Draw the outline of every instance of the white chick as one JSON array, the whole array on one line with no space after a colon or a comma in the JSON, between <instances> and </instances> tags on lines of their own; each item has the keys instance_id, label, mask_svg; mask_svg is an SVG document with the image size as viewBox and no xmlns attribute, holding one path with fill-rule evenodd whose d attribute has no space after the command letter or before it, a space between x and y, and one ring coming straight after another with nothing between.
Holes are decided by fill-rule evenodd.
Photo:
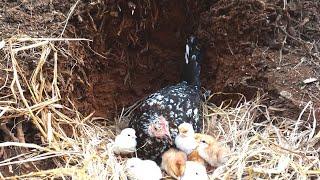
<instances>
[{"instance_id":1,"label":"white chick","mask_svg":"<svg viewBox=\"0 0 320 180\"><path fill-rule=\"evenodd\" d=\"M122 130L120 134L116 136L115 141L113 147L113 152L116 154L129 154L135 152L136 150L137 141L136 140L135 130L131 128L126 128Z\"/></svg>"},{"instance_id":2,"label":"white chick","mask_svg":"<svg viewBox=\"0 0 320 180\"><path fill-rule=\"evenodd\" d=\"M160 180L162 177L161 169L160 168L154 161L148 160L142 160L138 158L131 158L127 160L126 165L126 170L130 179L139 180Z\"/></svg>"},{"instance_id":3,"label":"white chick","mask_svg":"<svg viewBox=\"0 0 320 180\"><path fill-rule=\"evenodd\" d=\"M142 164L143 164L141 159L137 158L131 158L127 160L126 163L125 168L126 166L126 171L130 179L132 178L133 179L141 179L143 175Z\"/></svg>"},{"instance_id":4,"label":"white chick","mask_svg":"<svg viewBox=\"0 0 320 180\"><path fill-rule=\"evenodd\" d=\"M197 147L197 143L194 136L195 134L194 130L191 124L189 123L183 123L178 126L179 134L176 136L175 140L175 144L177 148L183 151L188 154L189 154Z\"/></svg>"},{"instance_id":5,"label":"white chick","mask_svg":"<svg viewBox=\"0 0 320 180\"><path fill-rule=\"evenodd\" d=\"M186 164L186 166L184 174L181 178L180 180L208 180L208 177L205 166L197 162L189 161L187 161Z\"/></svg>"},{"instance_id":6,"label":"white chick","mask_svg":"<svg viewBox=\"0 0 320 180\"><path fill-rule=\"evenodd\" d=\"M162 178L162 172L160 168L156 163L157 162L155 162L151 160L144 160L143 163L145 167L144 167L148 172L143 171L147 174L145 180L158 180Z\"/></svg>"}]
</instances>

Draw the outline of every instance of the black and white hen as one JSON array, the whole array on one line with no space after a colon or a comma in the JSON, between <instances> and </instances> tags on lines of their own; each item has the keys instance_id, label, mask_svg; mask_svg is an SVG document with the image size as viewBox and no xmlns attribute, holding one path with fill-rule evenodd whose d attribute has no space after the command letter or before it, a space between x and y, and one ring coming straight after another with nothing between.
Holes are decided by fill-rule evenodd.
<instances>
[{"instance_id":1,"label":"black and white hen","mask_svg":"<svg viewBox=\"0 0 320 180\"><path fill-rule=\"evenodd\" d=\"M178 135L178 127L181 123L186 122L192 124L195 131L199 133L202 129L203 124L200 115L200 105L201 101L200 94L200 67L201 55L197 40L193 35L187 39L185 56L182 74L182 82L175 85L166 87L148 96L143 102L134 112L133 118L129 121L129 127L135 129L137 137L137 151L138 157L146 159L151 159L160 163L162 154L168 149L173 146L172 140Z\"/></svg>"}]
</instances>

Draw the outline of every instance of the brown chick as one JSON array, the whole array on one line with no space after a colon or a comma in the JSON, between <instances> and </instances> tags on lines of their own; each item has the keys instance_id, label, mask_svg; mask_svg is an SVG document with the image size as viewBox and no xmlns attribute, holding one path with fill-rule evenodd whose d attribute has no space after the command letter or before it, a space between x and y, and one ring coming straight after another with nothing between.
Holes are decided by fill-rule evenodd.
<instances>
[{"instance_id":1,"label":"brown chick","mask_svg":"<svg viewBox=\"0 0 320 180\"><path fill-rule=\"evenodd\" d=\"M204 159L200 157L199 152L196 150L194 150L188 155L187 159L188 161L192 161L197 162L205 166L206 164L206 163Z\"/></svg>"},{"instance_id":2,"label":"brown chick","mask_svg":"<svg viewBox=\"0 0 320 180\"><path fill-rule=\"evenodd\" d=\"M177 179L181 177L184 173L187 159L187 155L183 152L175 149L174 148L170 148L169 150L165 152L162 156L162 160L161 167L167 174Z\"/></svg>"},{"instance_id":3,"label":"brown chick","mask_svg":"<svg viewBox=\"0 0 320 180\"><path fill-rule=\"evenodd\" d=\"M216 167L221 165L225 163L227 161L227 157L230 152L230 149L227 147L220 145L216 139L210 135L202 134L197 133L196 135L195 133L195 138L196 140L199 144L197 148L198 153L201 158L202 158L209 164Z\"/></svg>"}]
</instances>

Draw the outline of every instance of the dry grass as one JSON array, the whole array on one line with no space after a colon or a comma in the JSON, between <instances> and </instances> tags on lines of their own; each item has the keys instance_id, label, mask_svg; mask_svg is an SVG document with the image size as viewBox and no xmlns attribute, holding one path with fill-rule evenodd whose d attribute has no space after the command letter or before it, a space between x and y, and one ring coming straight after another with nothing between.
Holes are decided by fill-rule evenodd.
<instances>
[{"instance_id":1,"label":"dry grass","mask_svg":"<svg viewBox=\"0 0 320 180\"><path fill-rule=\"evenodd\" d=\"M3 159L0 163L0 168L5 166L12 171L13 167L19 165L28 168L34 172L4 178L0 171L0 176L5 179L55 178L59 177L63 179L70 177L77 179L127 179L123 166L124 159L114 156L110 147L115 130L113 126L103 127L97 123L98 118L91 115L84 117L74 106L67 107L61 103L59 70L58 66L61 49L55 46L55 41L86 40L84 39L37 39L26 37L15 37L5 40L5 45L0 50L5 55L1 62L1 68L6 76L3 86L1 87L0 116L2 123L2 130L7 131L8 141L0 144L1 152ZM256 99L248 102L243 99L236 107L216 106L208 102L204 102L204 110L206 127L204 131L214 135L231 146L232 152L227 163L210 173L210 179L239 179L246 178L255 179L259 178L264 179L306 179L310 177L315 177L319 178L320 170L319 149L317 145L320 135L316 130L316 118L312 103L307 103L298 119L288 119L283 117L271 116L269 112L271 107L264 106L261 102L262 97L258 95ZM24 119L24 121L31 121L40 133L42 138L42 144L39 145L25 142L22 126L16 125L17 133L12 133L4 124L16 119ZM29 59L22 58L26 54L36 60L36 66L31 73L27 73L23 66ZM16 156L5 158L5 150L8 146L20 149ZM39 162L52 162L56 168L45 170L38 169ZM61 126L65 124L69 124L68 133ZM259 115L260 122L256 121ZM124 115L130 114L124 111Z\"/></svg>"},{"instance_id":2,"label":"dry grass","mask_svg":"<svg viewBox=\"0 0 320 180\"><path fill-rule=\"evenodd\" d=\"M268 107L261 104L261 97L258 96L254 101L239 103L236 108L226 108L216 107L209 105L205 106L208 113L206 122L211 122L207 131L222 139L222 142L227 142L232 148L232 154L226 164L216 169L211 175L211 179L223 179L227 178L238 179L246 178L253 179L259 178L264 179L306 179L311 176L319 178L320 171L319 148L315 146L319 139L319 133L316 134L316 120L315 113L311 101L307 104L301 113L298 119L289 119L282 117L270 116L269 110L273 107ZM263 116L261 122L257 122L257 116ZM312 122L310 124L304 122ZM306 119L301 118L306 117Z\"/></svg>"}]
</instances>

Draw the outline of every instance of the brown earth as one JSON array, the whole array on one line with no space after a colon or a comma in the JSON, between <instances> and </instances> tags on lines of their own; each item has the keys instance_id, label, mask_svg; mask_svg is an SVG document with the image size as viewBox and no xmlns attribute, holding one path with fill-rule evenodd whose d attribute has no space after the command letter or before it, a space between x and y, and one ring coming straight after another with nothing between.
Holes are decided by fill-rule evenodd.
<instances>
[{"instance_id":1,"label":"brown earth","mask_svg":"<svg viewBox=\"0 0 320 180\"><path fill-rule=\"evenodd\" d=\"M213 92L242 93L249 100L256 96L256 91L266 95L264 103L271 107L270 112L280 116L297 118L301 109L310 100L314 101L315 107L320 107L320 55L318 50L320 46L320 3L312 0L308 1L289 2L284 9L282 0L245 0L241 1L217 0L185 1L181 0L173 1L166 0L162 1L139 0L133 1L105 1L101 2L77 1L58 1L42 0L38 1L24 0L11 0L0 4L0 37L7 38L17 34L26 34L33 37L57 37L62 34L66 22L68 26L61 37L87 38L94 41L71 42L64 46L72 58L67 59L61 54L59 65L61 69L61 90L64 95L63 101L68 104L68 96L74 102L81 113L86 114L94 112L96 116L112 119L118 116L122 108L130 106L140 99L160 88L179 82L181 65L184 53L185 40L190 34L194 34L200 38L205 53L201 77L202 84L204 88ZM212 101L218 105L225 101L233 100L235 102L241 97L236 94L224 94L216 96ZM305 85L303 80L315 77L319 80ZM71 16L67 15L73 5L77 5ZM32 135L27 141L35 142ZM320 111L317 115L320 120ZM0 135L5 136L1 131Z\"/></svg>"}]
</instances>

